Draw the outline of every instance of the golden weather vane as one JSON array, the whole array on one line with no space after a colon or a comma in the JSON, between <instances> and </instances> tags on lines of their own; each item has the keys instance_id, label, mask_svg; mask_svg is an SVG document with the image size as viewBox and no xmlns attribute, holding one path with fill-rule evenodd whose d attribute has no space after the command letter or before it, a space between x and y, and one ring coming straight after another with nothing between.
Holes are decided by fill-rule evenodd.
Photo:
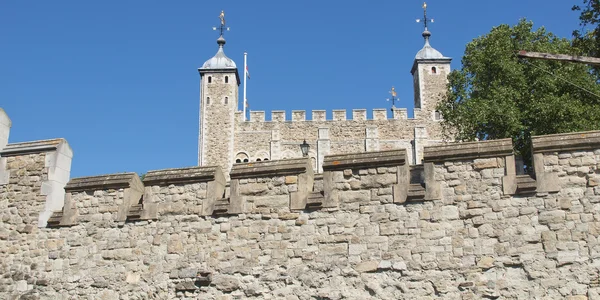
<instances>
[{"instance_id":1,"label":"golden weather vane","mask_svg":"<svg viewBox=\"0 0 600 300\"><path fill-rule=\"evenodd\" d=\"M429 19L428 20L426 10L427 12L427 5L425 1L422 6L422 7L424 11L424 15L423 19L416 19L417 24L418 23L422 21L423 21L424 25L425 31L427 31L427 23L429 22L433 23L434 21L433 19Z\"/></svg>"},{"instance_id":2,"label":"golden weather vane","mask_svg":"<svg viewBox=\"0 0 600 300\"><path fill-rule=\"evenodd\" d=\"M391 99L392 103L392 107L391 109L395 108L395 101L400 99L395 98L397 97L397 94L395 90L394 86L392 86L390 91L388 92L390 93L392 97L385 100L390 101Z\"/></svg>"},{"instance_id":3,"label":"golden weather vane","mask_svg":"<svg viewBox=\"0 0 600 300\"><path fill-rule=\"evenodd\" d=\"M218 29L220 32L221 37L225 31L229 31L231 29L228 27L226 27L226 23L224 10L222 10L219 16L220 22L220 26L218 27L214 27L211 29L216 30Z\"/></svg>"},{"instance_id":4,"label":"golden weather vane","mask_svg":"<svg viewBox=\"0 0 600 300\"><path fill-rule=\"evenodd\" d=\"M220 20L222 26L225 26L225 15L224 10L222 10L219 16Z\"/></svg>"}]
</instances>

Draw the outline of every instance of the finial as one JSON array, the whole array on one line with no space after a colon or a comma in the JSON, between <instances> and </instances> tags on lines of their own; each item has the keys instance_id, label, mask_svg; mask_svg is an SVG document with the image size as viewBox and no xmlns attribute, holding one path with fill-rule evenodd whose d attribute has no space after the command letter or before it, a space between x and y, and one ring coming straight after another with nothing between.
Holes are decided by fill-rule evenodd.
<instances>
[{"instance_id":1,"label":"finial","mask_svg":"<svg viewBox=\"0 0 600 300\"><path fill-rule=\"evenodd\" d=\"M225 40L223 36L223 35L225 31L229 31L231 29L228 27L226 27L225 14L223 10L222 10L219 16L220 22L220 26L218 27L212 27L213 30L219 30L220 32L220 36L218 40L217 39L217 43L221 46L225 44Z\"/></svg>"},{"instance_id":2,"label":"finial","mask_svg":"<svg viewBox=\"0 0 600 300\"><path fill-rule=\"evenodd\" d=\"M391 111L392 109L392 112L395 107L395 101L400 99L395 98L397 97L397 94L395 90L394 86L392 86L390 91L388 92L390 93L392 97L390 98L385 99L388 101L392 100L392 106Z\"/></svg>"},{"instance_id":3,"label":"finial","mask_svg":"<svg viewBox=\"0 0 600 300\"><path fill-rule=\"evenodd\" d=\"M431 34L428 30L428 22L434 23L434 19L428 19L427 16L427 6L426 2L424 2L422 7L424 11L424 15L423 19L416 19L417 24L418 23L422 21L423 21L424 26L424 30L422 34L422 35L425 39L426 44L430 43L429 42L429 38L431 35Z\"/></svg>"}]
</instances>

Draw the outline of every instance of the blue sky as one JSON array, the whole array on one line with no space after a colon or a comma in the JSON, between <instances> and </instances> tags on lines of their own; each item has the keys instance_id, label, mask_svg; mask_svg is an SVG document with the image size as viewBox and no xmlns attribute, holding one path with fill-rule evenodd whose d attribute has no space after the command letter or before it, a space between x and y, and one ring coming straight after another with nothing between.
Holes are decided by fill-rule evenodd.
<instances>
[{"instance_id":1,"label":"blue sky","mask_svg":"<svg viewBox=\"0 0 600 300\"><path fill-rule=\"evenodd\" d=\"M242 73L244 51L249 52L248 63L252 77L248 84L248 97L251 110L293 110L373 108L390 107L385 99L391 86L395 86L401 101L395 105L412 109L413 92L410 71L414 56L423 45L421 25L414 22L422 16L421 1L168 1L4 1L0 2L0 107L4 108L14 122L9 141L15 142L60 137L67 138L74 151L72 177L131 171L141 173L149 170L197 165L199 67L217 52L216 35L210 28L217 25L220 11L225 10L228 26L226 54L236 62ZM553 0L453 1L433 0L428 2L428 14L436 21L430 26L432 46L453 59L452 69L459 68L465 44L502 23L515 24L521 18L526 18L560 36L567 37L578 27L578 15L569 9L582 0Z\"/></svg>"}]
</instances>

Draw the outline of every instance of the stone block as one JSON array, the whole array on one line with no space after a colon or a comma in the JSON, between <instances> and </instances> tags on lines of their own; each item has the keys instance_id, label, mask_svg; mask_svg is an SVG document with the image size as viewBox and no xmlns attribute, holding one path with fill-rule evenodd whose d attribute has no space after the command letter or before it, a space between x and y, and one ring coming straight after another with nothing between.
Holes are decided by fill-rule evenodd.
<instances>
[{"instance_id":1,"label":"stone block","mask_svg":"<svg viewBox=\"0 0 600 300\"><path fill-rule=\"evenodd\" d=\"M256 208L266 207L271 208L276 208L289 207L289 195L275 195L273 196L263 196L259 197L254 200L254 204Z\"/></svg>"},{"instance_id":2,"label":"stone block","mask_svg":"<svg viewBox=\"0 0 600 300\"><path fill-rule=\"evenodd\" d=\"M543 225L545 225L553 223L561 223L565 221L566 215L565 211L559 210L555 210L553 211L548 211L540 212L538 219L538 222Z\"/></svg>"},{"instance_id":3,"label":"stone block","mask_svg":"<svg viewBox=\"0 0 600 300\"><path fill-rule=\"evenodd\" d=\"M372 272L377 271L379 264L379 262L377 261L365 261L367 262L362 262L356 265L355 268L356 271L361 273L366 272Z\"/></svg>"},{"instance_id":4,"label":"stone block","mask_svg":"<svg viewBox=\"0 0 600 300\"><path fill-rule=\"evenodd\" d=\"M359 190L357 191L340 191L339 193L340 201L344 203L361 202L371 201L370 200L371 195L370 191L366 190Z\"/></svg>"}]
</instances>

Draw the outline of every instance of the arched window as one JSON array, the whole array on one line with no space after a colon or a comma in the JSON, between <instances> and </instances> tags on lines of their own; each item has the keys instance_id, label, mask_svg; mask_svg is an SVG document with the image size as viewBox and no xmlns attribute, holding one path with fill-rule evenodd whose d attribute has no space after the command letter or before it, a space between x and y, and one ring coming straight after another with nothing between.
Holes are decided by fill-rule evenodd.
<instances>
[{"instance_id":1,"label":"arched window","mask_svg":"<svg viewBox=\"0 0 600 300\"><path fill-rule=\"evenodd\" d=\"M212 77L210 76L208 76L208 83L212 83Z\"/></svg>"},{"instance_id":2,"label":"arched window","mask_svg":"<svg viewBox=\"0 0 600 300\"><path fill-rule=\"evenodd\" d=\"M247 158L242 161L244 162L248 162L249 160Z\"/></svg>"},{"instance_id":3,"label":"arched window","mask_svg":"<svg viewBox=\"0 0 600 300\"><path fill-rule=\"evenodd\" d=\"M264 158L264 161L268 161L269 159L268 158Z\"/></svg>"},{"instance_id":4,"label":"arched window","mask_svg":"<svg viewBox=\"0 0 600 300\"><path fill-rule=\"evenodd\" d=\"M228 97L225 97L224 103L227 105L228 103Z\"/></svg>"},{"instance_id":5,"label":"arched window","mask_svg":"<svg viewBox=\"0 0 600 300\"><path fill-rule=\"evenodd\" d=\"M226 84L227 82L228 84L228 76L225 76L225 80L224 78Z\"/></svg>"},{"instance_id":6,"label":"arched window","mask_svg":"<svg viewBox=\"0 0 600 300\"><path fill-rule=\"evenodd\" d=\"M437 68L436 67L432 67L431 69L431 73L433 74L437 74Z\"/></svg>"},{"instance_id":7,"label":"arched window","mask_svg":"<svg viewBox=\"0 0 600 300\"><path fill-rule=\"evenodd\" d=\"M255 160L258 162L260 162L262 160L259 158Z\"/></svg>"},{"instance_id":8,"label":"arched window","mask_svg":"<svg viewBox=\"0 0 600 300\"><path fill-rule=\"evenodd\" d=\"M206 100L206 104L209 105L210 105L210 97L207 97Z\"/></svg>"},{"instance_id":9,"label":"arched window","mask_svg":"<svg viewBox=\"0 0 600 300\"><path fill-rule=\"evenodd\" d=\"M239 159L236 159L236 163L241 163L242 162L241 159L237 158Z\"/></svg>"}]
</instances>

